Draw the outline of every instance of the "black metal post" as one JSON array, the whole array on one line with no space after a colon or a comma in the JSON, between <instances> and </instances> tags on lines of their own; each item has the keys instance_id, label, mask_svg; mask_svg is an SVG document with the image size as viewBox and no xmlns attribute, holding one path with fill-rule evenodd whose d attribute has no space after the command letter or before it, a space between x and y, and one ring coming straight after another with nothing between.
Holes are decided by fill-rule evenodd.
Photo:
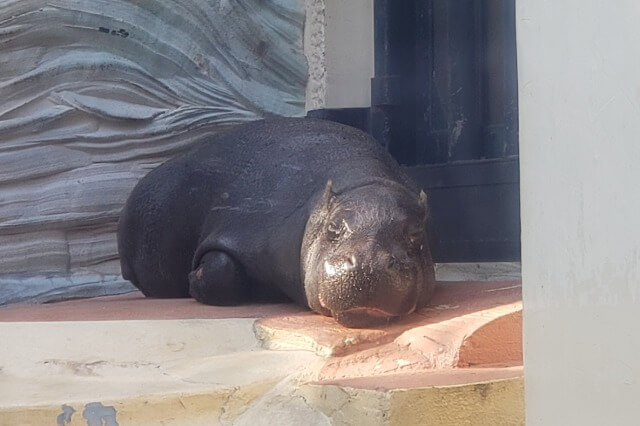
<instances>
[{"instance_id":1,"label":"black metal post","mask_svg":"<svg viewBox=\"0 0 640 426\"><path fill-rule=\"evenodd\" d=\"M482 155L481 133L482 125L482 93L480 60L482 56L480 43L483 29L481 21L482 3L477 0L417 0L416 16L419 20L416 58L418 74L418 115L416 119L418 142L421 149L418 153L419 161L424 164L444 163L453 161L479 159Z\"/></svg>"},{"instance_id":2,"label":"black metal post","mask_svg":"<svg viewBox=\"0 0 640 426\"><path fill-rule=\"evenodd\" d=\"M487 0L485 4L484 19L486 30L483 49L485 53L484 67L485 71L484 84L486 88L485 107L484 151L487 158L499 158L518 154L517 70L515 28L515 2L511 0Z\"/></svg>"},{"instance_id":3,"label":"black metal post","mask_svg":"<svg viewBox=\"0 0 640 426\"><path fill-rule=\"evenodd\" d=\"M374 0L374 10L375 74L371 86L371 132L401 164L415 164L415 126L414 122L415 108L415 9L413 1L384 0Z\"/></svg>"}]
</instances>

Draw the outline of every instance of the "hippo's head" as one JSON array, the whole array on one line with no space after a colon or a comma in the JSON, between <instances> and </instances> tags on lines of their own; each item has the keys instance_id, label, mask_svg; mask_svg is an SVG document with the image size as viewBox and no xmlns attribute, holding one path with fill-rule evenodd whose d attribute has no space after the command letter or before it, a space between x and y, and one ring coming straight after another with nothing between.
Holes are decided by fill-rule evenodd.
<instances>
[{"instance_id":1,"label":"hippo's head","mask_svg":"<svg viewBox=\"0 0 640 426\"><path fill-rule=\"evenodd\" d=\"M340 324L350 327L369 327L387 323L396 317L408 314L425 305L434 289L434 271L426 236L426 197L424 193L417 194L394 182L377 182L346 190L339 194L333 194L331 182L328 183L307 224L302 247L302 265L305 291L309 305L316 312L334 317Z\"/></svg>"}]
</instances>

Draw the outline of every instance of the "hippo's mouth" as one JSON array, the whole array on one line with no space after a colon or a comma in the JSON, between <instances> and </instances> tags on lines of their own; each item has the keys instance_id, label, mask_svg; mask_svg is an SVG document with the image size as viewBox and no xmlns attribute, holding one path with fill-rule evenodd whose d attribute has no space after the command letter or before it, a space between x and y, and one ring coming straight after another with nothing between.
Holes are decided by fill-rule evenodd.
<instances>
[{"instance_id":1,"label":"hippo's mouth","mask_svg":"<svg viewBox=\"0 0 640 426\"><path fill-rule=\"evenodd\" d=\"M399 317L397 316L377 308L359 307L338 312L333 315L337 322L344 326L354 328L365 328L384 325L388 324Z\"/></svg>"}]
</instances>

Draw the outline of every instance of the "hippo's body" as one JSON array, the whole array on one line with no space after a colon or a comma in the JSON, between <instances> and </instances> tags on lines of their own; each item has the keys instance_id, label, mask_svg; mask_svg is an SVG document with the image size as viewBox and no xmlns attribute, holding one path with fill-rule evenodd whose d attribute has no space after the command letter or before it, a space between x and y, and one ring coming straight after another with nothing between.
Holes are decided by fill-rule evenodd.
<instances>
[{"instance_id":1,"label":"hippo's body","mask_svg":"<svg viewBox=\"0 0 640 426\"><path fill-rule=\"evenodd\" d=\"M141 180L130 196L120 218L118 240L123 275L149 297L194 297L203 303L220 305L237 304L251 300L289 298L320 313L332 315L344 325L359 326L405 314L425 304L433 289L434 277L430 253L425 238L426 198L380 145L364 133L349 127L321 120L277 118L241 125L226 133L202 142L186 153L164 163Z\"/></svg>"}]
</instances>

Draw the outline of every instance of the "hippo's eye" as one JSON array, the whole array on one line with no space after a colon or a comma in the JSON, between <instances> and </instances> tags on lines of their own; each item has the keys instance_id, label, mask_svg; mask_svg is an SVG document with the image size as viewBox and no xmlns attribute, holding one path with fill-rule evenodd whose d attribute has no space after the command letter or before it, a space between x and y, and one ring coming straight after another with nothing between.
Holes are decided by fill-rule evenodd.
<instances>
[{"instance_id":1,"label":"hippo's eye","mask_svg":"<svg viewBox=\"0 0 640 426\"><path fill-rule=\"evenodd\" d=\"M409 232L409 236L408 240L410 249L415 251L424 249L423 248L424 240L424 233L422 230L420 230Z\"/></svg>"},{"instance_id":2,"label":"hippo's eye","mask_svg":"<svg viewBox=\"0 0 640 426\"><path fill-rule=\"evenodd\" d=\"M343 232L345 228L344 224L344 220L340 222L330 222L327 227L327 235L330 240L335 241L339 239Z\"/></svg>"},{"instance_id":3,"label":"hippo's eye","mask_svg":"<svg viewBox=\"0 0 640 426\"><path fill-rule=\"evenodd\" d=\"M332 241L336 241L339 239L344 238L350 236L353 232L346 220L343 219L339 221L332 221L328 224L327 229L327 238Z\"/></svg>"}]
</instances>

